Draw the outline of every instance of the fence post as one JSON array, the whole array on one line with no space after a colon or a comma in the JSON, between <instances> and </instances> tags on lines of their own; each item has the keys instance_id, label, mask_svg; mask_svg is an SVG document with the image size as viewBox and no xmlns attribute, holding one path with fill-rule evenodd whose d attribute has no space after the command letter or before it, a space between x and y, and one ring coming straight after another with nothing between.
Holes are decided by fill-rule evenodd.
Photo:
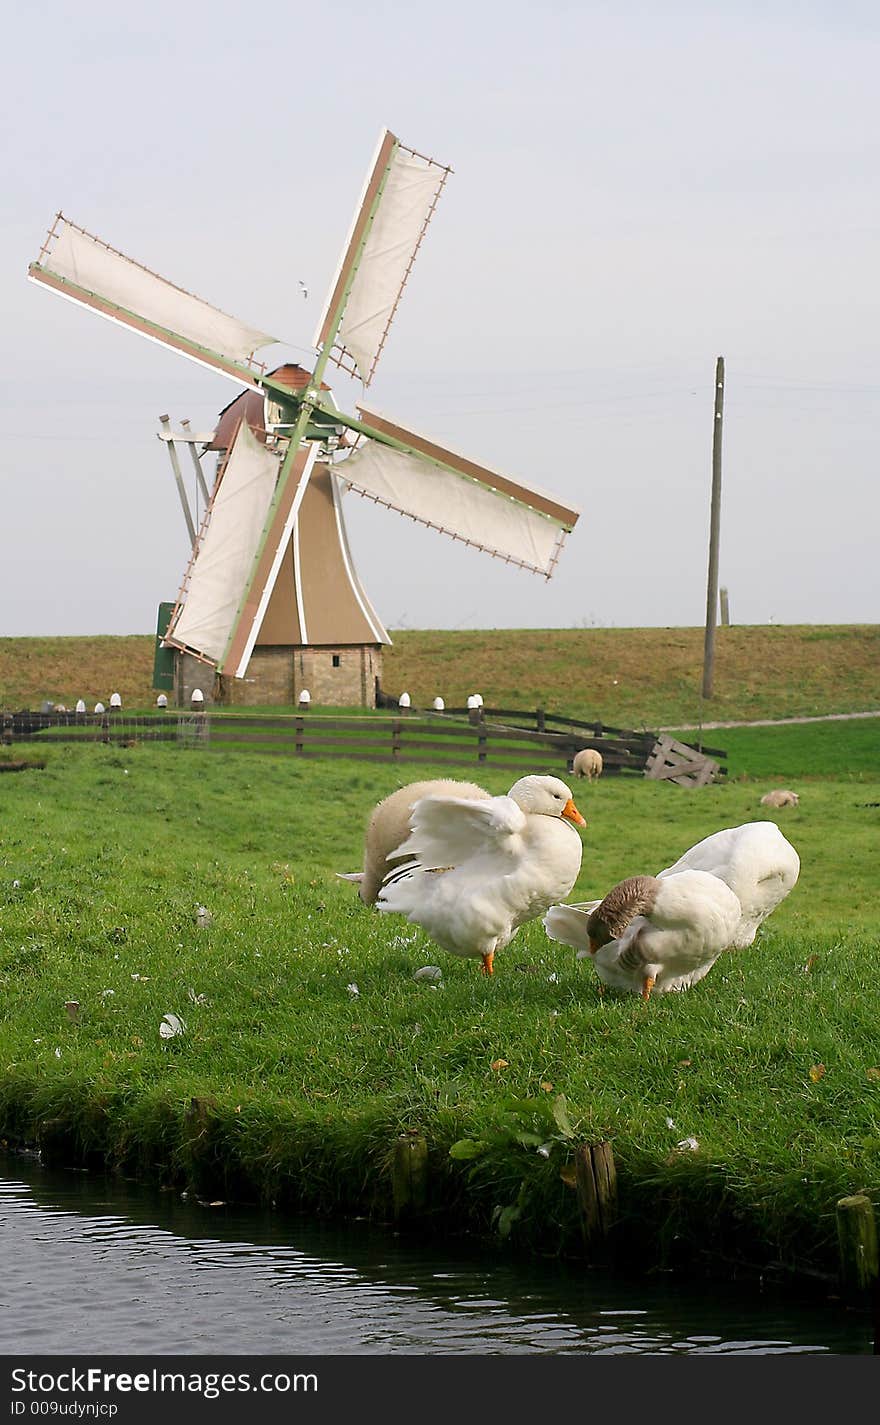
<instances>
[{"instance_id":1,"label":"fence post","mask_svg":"<svg viewBox=\"0 0 880 1425\"><path fill-rule=\"evenodd\" d=\"M392 758L396 759L399 755L401 750L401 743L402 725L400 719L396 718L392 720Z\"/></svg>"},{"instance_id":2,"label":"fence post","mask_svg":"<svg viewBox=\"0 0 880 1425\"><path fill-rule=\"evenodd\" d=\"M541 707L536 708L536 730L540 732L545 732L545 710Z\"/></svg>"},{"instance_id":3,"label":"fence post","mask_svg":"<svg viewBox=\"0 0 880 1425\"><path fill-rule=\"evenodd\" d=\"M295 744L294 748L295 754L302 754L304 747L304 737L305 721L302 716L295 716Z\"/></svg>"},{"instance_id":4,"label":"fence post","mask_svg":"<svg viewBox=\"0 0 880 1425\"><path fill-rule=\"evenodd\" d=\"M13 741L13 732L14 724L12 714L8 713L3 713L2 718L2 741L4 745L11 745Z\"/></svg>"},{"instance_id":5,"label":"fence post","mask_svg":"<svg viewBox=\"0 0 880 1425\"><path fill-rule=\"evenodd\" d=\"M479 727L477 736L478 762L483 763L487 760L487 739L488 735L485 728L485 724L481 721Z\"/></svg>"}]
</instances>

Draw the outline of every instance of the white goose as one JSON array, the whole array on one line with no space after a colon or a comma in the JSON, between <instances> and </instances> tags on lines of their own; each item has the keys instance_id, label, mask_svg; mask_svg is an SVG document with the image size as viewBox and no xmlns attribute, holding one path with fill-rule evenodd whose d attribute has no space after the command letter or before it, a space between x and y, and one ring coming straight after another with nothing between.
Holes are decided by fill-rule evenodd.
<instances>
[{"instance_id":1,"label":"white goose","mask_svg":"<svg viewBox=\"0 0 880 1425\"><path fill-rule=\"evenodd\" d=\"M661 881L686 870L695 870L712 875L733 891L740 905L740 913L726 947L743 948L753 943L760 925L788 894L798 879L800 864L798 854L772 821L758 821L724 829L705 838L690 849L671 866L660 871L656 878ZM588 919L601 903L595 900L586 903L550 906L543 922L549 937L572 946L583 956L589 952Z\"/></svg>"},{"instance_id":2,"label":"white goose","mask_svg":"<svg viewBox=\"0 0 880 1425\"><path fill-rule=\"evenodd\" d=\"M773 821L756 821L723 829L705 838L687 851L672 865L658 873L661 879L689 868L706 871L720 878L735 892L742 906L741 918L730 944L737 949L753 944L760 925L791 891L799 876L800 860L796 851Z\"/></svg>"},{"instance_id":3,"label":"white goose","mask_svg":"<svg viewBox=\"0 0 880 1425\"><path fill-rule=\"evenodd\" d=\"M569 893L579 873L583 846L574 825L586 826L567 785L556 777L531 775L519 779L505 796L476 800L431 795L415 802L410 819L411 834L390 856L412 855L414 860L388 873L377 901L379 911L400 913L423 927L437 944L456 956L481 958L483 972L492 975L495 952L507 946L521 924L542 915L552 903Z\"/></svg>"},{"instance_id":4,"label":"white goose","mask_svg":"<svg viewBox=\"0 0 880 1425\"><path fill-rule=\"evenodd\" d=\"M590 957L600 979L610 986L639 993L646 1002L653 990L659 993L686 989L704 977L731 940L742 915L739 899L720 878L701 870L685 870L665 877L635 876L620 882L594 907L555 905L548 910L543 922L550 936L578 949L578 958Z\"/></svg>"}]
</instances>

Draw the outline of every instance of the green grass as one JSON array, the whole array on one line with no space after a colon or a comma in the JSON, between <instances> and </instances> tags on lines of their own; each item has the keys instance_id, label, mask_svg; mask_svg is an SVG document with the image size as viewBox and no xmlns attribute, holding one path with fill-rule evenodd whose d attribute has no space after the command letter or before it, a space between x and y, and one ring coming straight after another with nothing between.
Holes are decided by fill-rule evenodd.
<instances>
[{"instance_id":1,"label":"green grass","mask_svg":"<svg viewBox=\"0 0 880 1425\"><path fill-rule=\"evenodd\" d=\"M417 927L367 909L334 873L359 867L365 821L376 800L401 782L432 774L431 766L394 768L149 746L46 748L47 767L3 776L0 842L0 1130L10 1142L41 1141L48 1151L220 1195L327 1211L391 1214L390 1160L399 1133L422 1133L429 1144L431 1191L427 1222L438 1231L509 1232L512 1243L566 1253L581 1250L577 1201L567 1180L576 1143L611 1138L620 1177L623 1248L646 1266L712 1256L834 1273L836 1199L863 1188L880 1201L880 920L875 903L879 788L876 724L847 724L846 752L825 726L735 731L728 783L692 791L635 778L606 778L574 789L588 823L574 900L591 898L625 875L657 870L714 829L765 816L778 822L802 855L801 880L747 951L727 954L690 993L641 1000L600 990L593 970L531 923L497 959L494 980L436 947ZM758 803L767 786L796 784L800 806L773 813ZM164 1042L158 1024L168 1011L183 1017L187 1033ZM441 988L413 980L413 971L428 962L443 967ZM486 769L480 778L493 793L507 790L508 775ZM214 915L207 929L195 923L199 904ZM449 1155L465 1139L474 1157ZM690 1135L697 1151L675 1150Z\"/></svg>"},{"instance_id":2,"label":"green grass","mask_svg":"<svg viewBox=\"0 0 880 1425\"><path fill-rule=\"evenodd\" d=\"M762 792L795 779L806 781L837 779L845 782L880 779L880 718L752 728L746 727L713 729L702 734L705 745L723 748L727 752L726 765L729 778L757 778L763 781ZM701 739L694 731L682 731L677 736L696 747Z\"/></svg>"}]
</instances>

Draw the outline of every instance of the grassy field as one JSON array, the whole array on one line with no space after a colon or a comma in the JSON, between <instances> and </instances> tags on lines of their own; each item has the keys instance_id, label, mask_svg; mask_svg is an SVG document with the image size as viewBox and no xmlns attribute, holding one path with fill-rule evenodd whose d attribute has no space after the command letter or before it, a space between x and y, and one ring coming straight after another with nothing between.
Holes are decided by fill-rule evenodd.
<instances>
[{"instance_id":1,"label":"grassy field","mask_svg":"<svg viewBox=\"0 0 880 1425\"><path fill-rule=\"evenodd\" d=\"M767 815L781 826L803 859L800 882L746 951L726 954L694 990L649 1001L600 990L593 970L531 923L498 958L493 981L433 945L419 928L365 908L335 872L359 868L366 817L380 795L432 768L392 769L336 760L318 763L171 747L47 748L47 767L0 778L0 976L6 1012L0 1027L0 1132L12 1143L40 1141L57 1158L99 1164L200 1192L311 1210L392 1216L391 1158L399 1134L423 1135L429 1147L430 1189L424 1223L430 1230L509 1235L511 1245L573 1254L583 1250L571 1168L575 1144L611 1139L620 1182L619 1250L642 1266L749 1263L762 1270L835 1273L835 1202L861 1188L880 1201L880 923L876 903L880 723L727 731L729 781L694 791L634 778L609 778L574 788L586 820L582 872L570 899L593 898L622 876L658 869L710 831ZM802 794L799 807L769 814L758 799L772 785L791 785ZM185 1021L185 1033L163 1040L158 1026L168 1012ZM439 987L413 979L426 963L442 967ZM492 793L507 790L507 777L487 770L482 779ZM197 924L202 904L213 922Z\"/></svg>"},{"instance_id":2,"label":"grassy field","mask_svg":"<svg viewBox=\"0 0 880 1425\"><path fill-rule=\"evenodd\" d=\"M716 721L880 710L880 625L840 626L767 626L718 628L713 700L702 701L703 630L698 628L447 631L395 631L394 646L384 653L383 687L393 696L408 690L415 706L428 707L439 693L449 706L463 706L469 693L479 691L489 706L515 708L545 707L550 712L621 727L648 728ZM125 708L149 707L156 699L152 689L154 638L148 636L78 638L0 638L0 709L39 708L44 699L72 707L81 696L90 708L118 690Z\"/></svg>"}]
</instances>

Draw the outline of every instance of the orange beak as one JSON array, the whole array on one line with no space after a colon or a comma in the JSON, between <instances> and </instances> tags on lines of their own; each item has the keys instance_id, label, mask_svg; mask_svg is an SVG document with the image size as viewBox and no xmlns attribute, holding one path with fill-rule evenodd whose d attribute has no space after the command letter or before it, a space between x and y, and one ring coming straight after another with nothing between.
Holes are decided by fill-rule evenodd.
<instances>
[{"instance_id":1,"label":"orange beak","mask_svg":"<svg viewBox=\"0 0 880 1425\"><path fill-rule=\"evenodd\" d=\"M569 799L562 811L561 816L580 826L587 826L586 821L575 806L573 799Z\"/></svg>"}]
</instances>

